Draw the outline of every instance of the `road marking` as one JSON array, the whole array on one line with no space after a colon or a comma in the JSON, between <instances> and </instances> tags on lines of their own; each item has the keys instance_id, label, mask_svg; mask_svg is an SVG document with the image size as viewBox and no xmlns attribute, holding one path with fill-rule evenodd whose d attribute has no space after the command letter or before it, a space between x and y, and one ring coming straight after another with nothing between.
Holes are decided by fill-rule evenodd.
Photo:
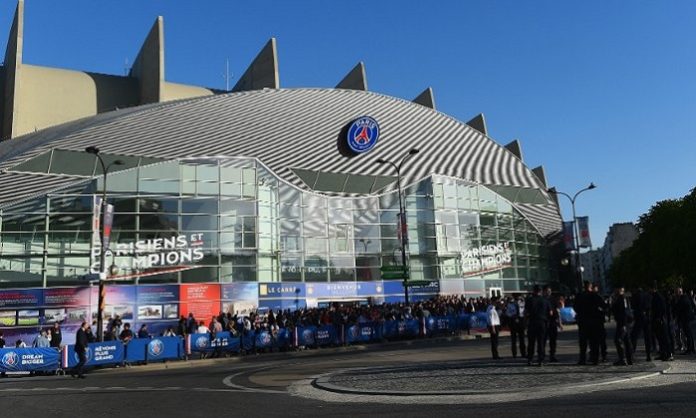
<instances>
[{"instance_id":1,"label":"road marking","mask_svg":"<svg viewBox=\"0 0 696 418\"><path fill-rule=\"evenodd\" d=\"M268 389L257 388L253 388L236 384L232 382L232 379L244 373L246 373L243 371L228 376L223 379L222 383L227 386L231 388L237 389L241 391L258 393L277 394L287 394L287 392L283 391ZM256 369L259 371L270 368L270 367Z\"/></svg>"}]
</instances>

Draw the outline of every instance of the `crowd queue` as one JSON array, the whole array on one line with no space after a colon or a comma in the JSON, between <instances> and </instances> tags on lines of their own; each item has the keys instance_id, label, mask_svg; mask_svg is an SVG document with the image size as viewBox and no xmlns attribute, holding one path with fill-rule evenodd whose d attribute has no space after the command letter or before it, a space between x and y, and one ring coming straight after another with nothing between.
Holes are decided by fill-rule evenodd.
<instances>
[{"instance_id":1,"label":"crowd queue","mask_svg":"<svg viewBox=\"0 0 696 418\"><path fill-rule=\"evenodd\" d=\"M272 311L262 315L255 311L245 316L222 312L208 321L199 320L192 314L180 318L176 327L170 327L161 335L168 336L208 333L213 337L217 333L228 331L234 336L254 334L265 330L275 337L281 328L292 329L299 326L346 325L393 320L426 319L430 316L443 316L482 312L486 313L493 359L500 359L499 340L501 329L509 329L512 358L525 358L529 364L542 365L546 360L546 347L548 342L548 362L556 362L557 333L563 328L560 313L564 306L573 306L578 330L579 354L578 364L598 364L608 360L605 323L612 317L616 324L614 339L617 357L615 365L633 365L639 337L643 337L646 361L652 361L654 354L661 360L670 361L676 353L695 354L692 325L696 316L696 299L693 291L686 293L680 287L672 292L660 293L655 287L648 290L638 289L629 295L619 286L608 299L601 296L597 285L585 282L585 290L568 298L554 293L550 287L534 286L532 294L505 297L473 298L451 295L405 304L358 305L335 303L328 307ZM119 340L127 344L132 338L151 338L147 324L141 325L137 332L117 315L108 321L104 340ZM96 340L91 326L85 321L76 334L75 350L80 360L73 372L73 376L82 377L87 345ZM60 347L63 339L60 325L56 323L53 327L41 331L32 343L34 347ZM18 339L15 347L27 347L26 343ZM0 348L4 347L5 342L0 331Z\"/></svg>"}]
</instances>

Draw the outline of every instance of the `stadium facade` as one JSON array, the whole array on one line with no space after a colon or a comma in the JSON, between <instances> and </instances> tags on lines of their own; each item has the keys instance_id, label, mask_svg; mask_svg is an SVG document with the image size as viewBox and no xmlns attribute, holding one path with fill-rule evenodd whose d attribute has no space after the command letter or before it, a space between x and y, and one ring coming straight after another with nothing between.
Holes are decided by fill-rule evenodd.
<instances>
[{"instance_id":1,"label":"stadium facade","mask_svg":"<svg viewBox=\"0 0 696 418\"><path fill-rule=\"evenodd\" d=\"M530 169L524 162L518 140L502 147L488 136L483 114L465 124L436 110L431 88L410 101L368 91L364 65L360 63L334 88L280 88L275 39L265 46L230 93L164 82L162 18L157 19L129 76L92 75L89 83L79 72L29 66L21 62L23 2L19 2L5 59L3 125L4 140L0 145L0 287L15 289L45 289L42 306L48 306L48 289L82 287L99 264L100 251L95 228L95 205L103 189L102 170L95 156L83 150L95 145L107 164L119 159L125 164L111 167L105 189L114 212L106 265L115 267L109 277L115 283L144 289L148 286L181 286L181 304L185 287L202 284L224 287L212 297L233 300L239 288L262 306L265 299L285 300L283 307L314 305L329 300L398 300L404 297L401 279L391 280L401 264L398 183L403 187L407 226L409 279L422 284L412 290L417 298L438 293L480 295L497 288L505 292L526 291L532 284L558 281L553 253L562 224L557 201L549 190L543 168ZM396 162L412 149L420 151L405 162L400 180L391 165L378 163L380 159ZM71 87L55 111L62 81ZM48 76L54 82L45 90L33 88ZM27 309L32 307L16 301L3 306ZM102 105L85 106L89 100Z\"/></svg>"}]
</instances>

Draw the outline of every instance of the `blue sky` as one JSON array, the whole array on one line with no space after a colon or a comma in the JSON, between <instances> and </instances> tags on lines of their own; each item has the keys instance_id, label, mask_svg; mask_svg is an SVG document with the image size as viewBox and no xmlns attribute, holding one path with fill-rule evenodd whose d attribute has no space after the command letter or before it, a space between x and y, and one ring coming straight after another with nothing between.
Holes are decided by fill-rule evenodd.
<instances>
[{"instance_id":1,"label":"blue sky","mask_svg":"<svg viewBox=\"0 0 696 418\"><path fill-rule=\"evenodd\" d=\"M273 36L278 40L281 85L285 87L334 86L359 60L366 63L369 89L378 92L411 99L428 86L433 86L438 109L464 121L483 111L492 138L502 144L518 138L522 143L525 161L531 167L544 164L551 185L571 194L593 181L599 186L578 199L578 215L589 215L594 245L601 245L610 223L635 220L656 201L683 196L696 185L696 2L684 1L437 1L250 1L160 0L78 1L28 0L25 5L24 63L123 74L126 59L132 62L156 16L165 16L166 80L223 88L224 62L228 57L232 74L240 75L266 41ZM12 0L0 0L0 32L8 33L16 2ZM564 203L564 217L570 217L570 208Z\"/></svg>"}]
</instances>

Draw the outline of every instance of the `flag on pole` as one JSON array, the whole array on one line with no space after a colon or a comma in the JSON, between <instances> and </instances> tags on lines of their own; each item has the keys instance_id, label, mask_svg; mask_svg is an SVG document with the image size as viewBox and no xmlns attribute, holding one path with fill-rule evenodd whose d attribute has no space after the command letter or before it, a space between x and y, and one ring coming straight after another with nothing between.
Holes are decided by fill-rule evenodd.
<instances>
[{"instance_id":1,"label":"flag on pole","mask_svg":"<svg viewBox=\"0 0 696 418\"><path fill-rule=\"evenodd\" d=\"M563 240L565 245L565 249L570 251L575 249L574 238L574 223L571 221L563 221Z\"/></svg>"},{"instance_id":2,"label":"flag on pole","mask_svg":"<svg viewBox=\"0 0 696 418\"><path fill-rule=\"evenodd\" d=\"M589 218L586 216L582 217L577 218L579 234L579 246L586 248L591 248L591 243L589 229Z\"/></svg>"}]
</instances>

